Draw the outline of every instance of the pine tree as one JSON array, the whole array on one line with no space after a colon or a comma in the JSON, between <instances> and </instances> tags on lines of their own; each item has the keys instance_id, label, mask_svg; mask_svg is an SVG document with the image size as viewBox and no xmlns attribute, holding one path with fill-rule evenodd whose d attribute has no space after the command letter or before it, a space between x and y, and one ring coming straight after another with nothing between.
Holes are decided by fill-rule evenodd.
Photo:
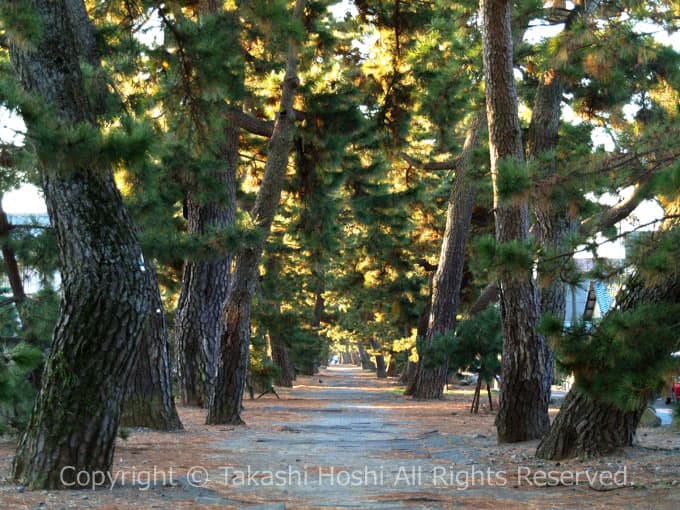
<instances>
[{"instance_id":1,"label":"pine tree","mask_svg":"<svg viewBox=\"0 0 680 510\"><path fill-rule=\"evenodd\" d=\"M110 471L124 388L136 360L138 343L150 305L143 257L131 223L112 178L110 162L102 158L98 150L96 115L99 108L97 98L87 93L79 59L97 68L98 62L92 26L82 3L36 1L19 9L4 4L1 15L4 25L14 27L9 39L11 60L24 91L17 91L18 108L27 125L41 165L41 178L60 257L63 285L61 309L43 376L43 384L26 431L20 441L12 472L13 479L33 488L59 488L74 481L77 471ZM65 476L61 469L69 466L75 468L72 474Z\"/></svg>"},{"instance_id":2,"label":"pine tree","mask_svg":"<svg viewBox=\"0 0 680 510\"><path fill-rule=\"evenodd\" d=\"M675 363L670 354L678 348L676 319L680 304L680 282L676 269L665 264L663 268L655 267L657 274L651 281L645 277L645 269L634 272L627 280L625 289L618 298L616 308L598 326L582 325L575 327L560 342L557 354L566 368L574 371L576 383L567 395L549 433L542 440L535 454L539 457L555 460L574 457L590 457L612 453L619 448L632 445L640 419L650 400L664 384L663 375ZM646 255L666 259L671 253L667 250L669 238L677 238L677 226L662 235L657 250L643 249Z\"/></svg>"},{"instance_id":3,"label":"pine tree","mask_svg":"<svg viewBox=\"0 0 680 510\"><path fill-rule=\"evenodd\" d=\"M238 13L224 11L215 1L199 1L195 19L183 19L181 10L174 13L175 20L169 20L167 11L162 17L183 56L180 65L180 83L191 92L179 99L176 111L181 112L176 122L179 126L178 135L186 137L197 163L195 173L182 172L186 190L184 210L189 235L204 236L215 230L226 228L234 224L236 217L236 175L238 162L239 128L227 118L227 106L222 98L214 98L216 91L223 89L224 76L218 70L235 75L235 80L243 80L242 62L236 55L240 47L240 27L237 19ZM228 252L220 255L214 254L208 259L193 258L186 261L182 275L182 285L176 313L174 334L181 397L183 404L207 406L213 389L219 354L220 316L229 285L232 254ZM227 87L231 108L236 108L238 97L233 97L244 85L238 82L232 87ZM220 41L217 45L210 45L211 40ZM227 65L220 65L220 60L226 61ZM182 127L188 131L182 134Z\"/></svg>"},{"instance_id":4,"label":"pine tree","mask_svg":"<svg viewBox=\"0 0 680 510\"><path fill-rule=\"evenodd\" d=\"M496 241L510 250L520 249L529 240L529 216L526 198L509 200L507 186L514 186L525 171L517 95L513 73L513 43L511 24L511 3L504 0L481 0L487 113L496 223ZM504 341L500 408L496 420L499 442L515 442L539 437L549 429L548 406L551 385L548 350L544 339L536 330L539 318L539 305L537 291L529 266L503 270L500 276L500 294Z\"/></svg>"},{"instance_id":5,"label":"pine tree","mask_svg":"<svg viewBox=\"0 0 680 510\"><path fill-rule=\"evenodd\" d=\"M282 85L280 107L268 147L269 151L263 179L250 215L253 226L258 229L260 238L254 246L241 248L237 254L232 279L223 312L223 327L220 357L216 380L215 391L211 397L207 420L207 424L227 423L238 424L243 423L240 416L250 343L250 309L255 284L259 277L258 264L278 206L287 168L289 154L292 149L295 127L294 98L298 84L297 69L299 54L298 34L293 34L289 37L286 70ZM301 19L304 1L297 0L292 15L293 23Z\"/></svg>"}]
</instances>

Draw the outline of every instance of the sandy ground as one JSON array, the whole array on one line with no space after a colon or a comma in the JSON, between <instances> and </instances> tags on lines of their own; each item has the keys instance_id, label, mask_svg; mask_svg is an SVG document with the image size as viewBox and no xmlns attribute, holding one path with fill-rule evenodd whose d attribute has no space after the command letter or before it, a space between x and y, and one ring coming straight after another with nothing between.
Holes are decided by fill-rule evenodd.
<instances>
[{"instance_id":1,"label":"sandy ground","mask_svg":"<svg viewBox=\"0 0 680 510\"><path fill-rule=\"evenodd\" d=\"M536 442L498 446L495 439L494 415L484 397L479 415L469 414L473 388L453 387L444 401L420 402L405 398L394 380L376 380L373 374L354 367L340 366L325 368L318 377L300 377L294 389L280 389L281 400L269 394L258 400L245 402L245 427L204 426L205 411L193 408L179 408L186 431L178 433L158 433L146 430L132 430L126 440L118 439L113 470L115 487L75 491L26 491L6 481L16 440L10 438L0 439L0 509L138 509L258 508L263 509L440 509L461 508L490 509L599 508L680 509L680 435L667 427L639 430L638 445L606 458L590 461L546 462L533 458Z\"/></svg>"}]
</instances>

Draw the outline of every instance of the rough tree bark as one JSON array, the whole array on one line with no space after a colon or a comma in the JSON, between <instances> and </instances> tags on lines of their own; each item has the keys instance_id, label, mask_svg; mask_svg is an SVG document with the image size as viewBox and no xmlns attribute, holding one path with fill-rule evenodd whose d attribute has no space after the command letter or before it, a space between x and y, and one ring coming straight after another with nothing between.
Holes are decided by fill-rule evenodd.
<instances>
[{"instance_id":1,"label":"rough tree bark","mask_svg":"<svg viewBox=\"0 0 680 510\"><path fill-rule=\"evenodd\" d=\"M250 340L250 312L252 297L259 277L258 264L279 202L295 131L295 113L293 109L293 102L298 84L297 72L299 44L292 36L289 41L286 70L283 82L280 105L273 132L268 145L269 150L263 179L250 215L253 223L260 231L260 240L255 246L239 249L222 318L223 331L221 337L220 354L215 389L211 397L206 424L243 424L240 414L247 369ZM300 20L305 0L296 0L293 15L294 20Z\"/></svg>"},{"instance_id":2,"label":"rough tree bark","mask_svg":"<svg viewBox=\"0 0 680 510\"><path fill-rule=\"evenodd\" d=\"M526 148L527 159L537 159L542 157L541 173L545 176L556 175L556 161L554 155L548 158L548 154L556 149L557 143L564 83L554 70L549 70L545 74L538 86L528 133ZM575 229L575 221L570 221L567 206L556 208L550 196L538 197L533 207L535 220L533 227L533 234L537 245L550 250L558 251L563 247L565 238ZM547 313L559 318L563 318L566 304L566 293L564 284L554 277L554 270L539 267L539 281L540 310L543 315ZM547 364L551 370L552 362Z\"/></svg>"},{"instance_id":3,"label":"rough tree bark","mask_svg":"<svg viewBox=\"0 0 680 510\"><path fill-rule=\"evenodd\" d=\"M150 295L151 306L139 351L139 358L127 386L127 391L124 401L120 425L127 427L146 427L156 430L169 431L182 430L183 426L177 412L173 395L172 380L168 344L168 334L161 296L154 267L150 263L146 265L148 277L147 287Z\"/></svg>"},{"instance_id":4,"label":"rough tree bark","mask_svg":"<svg viewBox=\"0 0 680 510\"><path fill-rule=\"evenodd\" d=\"M566 397L548 433L542 440L537 448L536 457L554 460L575 457L592 457L612 453L622 447L632 445L636 430L647 403L643 402L639 409L625 410L594 395L589 395L578 388L578 374L577 381ZM648 285L639 273L633 273L626 283L626 292L617 299L617 309L623 311L630 310L642 304L661 303L680 303L680 272L675 268L664 281ZM666 215L680 212L680 200L673 202L666 202L662 199ZM668 221L663 227L670 228Z\"/></svg>"},{"instance_id":5,"label":"rough tree bark","mask_svg":"<svg viewBox=\"0 0 680 510\"><path fill-rule=\"evenodd\" d=\"M228 292L232 257L230 253L213 260L187 260L183 270L181 291L174 326L174 335L181 404L207 407L215 382L219 352L219 341L221 334L221 312ZM225 133L225 141L221 149L224 160L224 168L211 175L210 190L200 188L189 190L186 197L186 217L188 234L202 235L211 228L223 228L233 224L236 216L236 175L238 160L239 131L237 127L229 127ZM212 0L200 0L199 5L200 18L219 12L222 3ZM216 193L216 189L221 197L205 203L199 197Z\"/></svg>"},{"instance_id":6,"label":"rough tree bark","mask_svg":"<svg viewBox=\"0 0 680 510\"><path fill-rule=\"evenodd\" d=\"M632 445L639 421L646 406L645 401L638 410L625 410L594 395L589 395L578 388L578 380L565 399L553 423L549 433L543 438L537 449L536 457L555 460L574 457L593 457L615 452L619 448ZM680 275L676 272L673 277L659 285L646 286L639 274L635 273L627 282L627 293L617 304L618 310L629 310L641 304L659 302L680 302Z\"/></svg>"},{"instance_id":7,"label":"rough tree bark","mask_svg":"<svg viewBox=\"0 0 680 510\"><path fill-rule=\"evenodd\" d=\"M215 260L192 260L185 263L174 331L177 354L181 401L185 405L207 406L215 380L221 331L220 318L229 287L231 260L231 254ZM192 191L187 195L187 232L201 235L211 228L227 226L233 224L235 217L236 189L235 176L238 153L238 131L230 129L226 133L227 143L225 149L225 170L214 177L226 197L224 205L216 202L201 205Z\"/></svg>"},{"instance_id":8,"label":"rough tree bark","mask_svg":"<svg viewBox=\"0 0 680 510\"><path fill-rule=\"evenodd\" d=\"M99 164L97 155L72 157L67 146L58 148L37 133L46 133L45 123L52 122L51 133L80 124L96 128L95 111L88 99L79 60L95 47L82 44L86 40L94 41L94 32L82 1L35 0L27 5L39 21L41 32L32 45L9 35L10 57L22 86L41 100L46 109L40 120L32 116L25 119L39 158L42 185L57 244L61 266L63 290L59 318L54 331L52 345L43 374L44 383L35 403L28 426L20 441L12 470L12 479L31 488L53 489L79 485L74 475L79 472L110 471L124 390L138 354L138 345L150 306L146 271L140 247L109 168ZM42 129L34 130L39 121Z\"/></svg>"},{"instance_id":9,"label":"rough tree bark","mask_svg":"<svg viewBox=\"0 0 680 510\"><path fill-rule=\"evenodd\" d=\"M593 457L611 453L622 447L632 445L636 430L645 407L632 411L622 410L613 404L596 399L573 387L564 400L550 431L541 441L536 452L536 457L554 460L577 457Z\"/></svg>"},{"instance_id":10,"label":"rough tree bark","mask_svg":"<svg viewBox=\"0 0 680 510\"><path fill-rule=\"evenodd\" d=\"M433 281L433 288L425 345L431 346L436 335L450 333L455 327L460 298L460 289L464 272L467 243L469 235L475 191L475 187L468 175L472 150L478 145L480 132L484 124L483 114L474 114L466 138L463 149L456 162L456 173L448 203L446 227L441 249L439 263ZM448 375L448 362L441 366L429 367L427 356L424 352L419 358L419 363L414 382L409 394L418 399L435 399L442 398Z\"/></svg>"},{"instance_id":11,"label":"rough tree bark","mask_svg":"<svg viewBox=\"0 0 680 510\"><path fill-rule=\"evenodd\" d=\"M551 383L548 366L549 356L545 341L535 330L539 318L538 297L531 270L517 272L502 271L499 279L504 341L503 351L500 407L496 422L499 442L515 442L541 437L549 428L548 408ZM517 96L513 73L513 43L511 27L512 3L508 0L480 0L487 114L496 224L496 239L498 243L529 240L529 214L526 200L499 201L499 168L505 161L523 165L523 149L517 107Z\"/></svg>"},{"instance_id":12,"label":"rough tree bark","mask_svg":"<svg viewBox=\"0 0 680 510\"><path fill-rule=\"evenodd\" d=\"M541 159L540 171L542 176L548 178L557 174L557 164L555 152L557 146L562 104L566 83L564 78L557 69L552 68L547 70L541 78L536 92L530 125L527 133L526 152L527 159ZM574 218L570 218L567 204L558 204L548 195L538 197L533 207L535 221L533 227L533 234L537 245L559 253L565 249L565 241L569 235L575 232L578 226ZM564 318L566 302L566 292L564 283L554 278L556 267L538 267L540 305L541 314L549 314L558 318ZM563 33L569 32L578 19L591 17L599 5L601 0L590 0L579 3L568 15Z\"/></svg>"}]
</instances>

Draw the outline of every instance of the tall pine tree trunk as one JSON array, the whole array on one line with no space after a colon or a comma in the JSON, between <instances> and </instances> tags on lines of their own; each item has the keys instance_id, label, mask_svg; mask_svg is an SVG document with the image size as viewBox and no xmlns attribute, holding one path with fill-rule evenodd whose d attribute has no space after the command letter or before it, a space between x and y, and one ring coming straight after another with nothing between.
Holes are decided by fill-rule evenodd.
<instances>
[{"instance_id":1,"label":"tall pine tree trunk","mask_svg":"<svg viewBox=\"0 0 680 510\"><path fill-rule=\"evenodd\" d=\"M121 418L121 426L130 427L146 427L156 430L171 431L183 429L174 401L168 344L168 334L161 297L154 268L151 264L147 264L148 276L148 289L150 296L151 306L142 341L139 350L139 358L129 381Z\"/></svg>"},{"instance_id":2,"label":"tall pine tree trunk","mask_svg":"<svg viewBox=\"0 0 680 510\"><path fill-rule=\"evenodd\" d=\"M74 149L44 138L44 133L56 133L79 124L96 128L95 113L89 102L79 60L94 49L83 42L94 39L94 31L81 1L35 0L29 5L40 26L40 36L30 44L10 38L10 58L22 85L45 104L44 116L25 118L39 157L42 185L59 252L63 285L60 312L43 376L43 386L36 399L28 426L20 441L12 472L13 479L32 488L62 488L77 483L75 476L78 472L110 471L125 387L135 363L142 332L150 307L146 270L140 247L109 168L101 165L96 154L75 156Z\"/></svg>"},{"instance_id":3,"label":"tall pine tree trunk","mask_svg":"<svg viewBox=\"0 0 680 510\"><path fill-rule=\"evenodd\" d=\"M474 185L468 175L471 153L478 144L480 132L484 123L482 114L475 113L467 134L463 150L457 160L455 177L448 202L446 226L437 270L434 276L432 298L425 341L427 346L432 346L435 335L450 333L455 327L460 298L460 290L464 272L467 244L470 228L475 191ZM427 354L423 353L419 359L419 365L410 394L416 399L433 399L442 398L448 374L448 364L430 367Z\"/></svg>"},{"instance_id":4,"label":"tall pine tree trunk","mask_svg":"<svg viewBox=\"0 0 680 510\"><path fill-rule=\"evenodd\" d=\"M239 250L225 306L222 315L222 334L215 390L211 397L206 424L243 424L240 415L247 370L250 340L250 313L252 297L259 277L258 267L265 242L278 207L295 131L293 102L298 84L297 72L299 44L292 36L289 41L286 70L283 82L280 105L273 132L268 145L268 155L264 175L251 215L253 223L260 231L260 240L256 245ZM301 18L304 0L296 0L293 16L296 23Z\"/></svg>"},{"instance_id":5,"label":"tall pine tree trunk","mask_svg":"<svg viewBox=\"0 0 680 510\"><path fill-rule=\"evenodd\" d=\"M232 256L228 253L213 260L189 260L185 262L174 328L175 347L179 379L181 404L207 407L215 382L219 353L219 344L221 333L221 323L220 318L229 287ZM233 224L236 216L236 174L238 162L239 129L231 126L225 133L225 142L220 150L224 158L224 168L211 176L198 178L195 187L187 193L186 202L187 230L189 234L202 235L215 228L223 228ZM200 0L199 13L202 19L221 10L221 3L211 0ZM223 107L218 103L215 108Z\"/></svg>"},{"instance_id":6,"label":"tall pine tree trunk","mask_svg":"<svg viewBox=\"0 0 680 510\"><path fill-rule=\"evenodd\" d=\"M281 295L272 287L268 286L262 290L262 294L267 296L266 306L274 312L274 318L269 323L267 327L269 342L271 350L272 360L279 369L279 373L274 382L276 386L292 387L295 379L295 370L294 365L290 357L289 348L284 338L284 333L286 330L286 324L282 319L280 309ZM268 258L266 264L267 281L270 282L275 279L280 270L280 260L272 254Z\"/></svg>"},{"instance_id":7,"label":"tall pine tree trunk","mask_svg":"<svg viewBox=\"0 0 680 510\"><path fill-rule=\"evenodd\" d=\"M557 69L551 68L546 71L541 78L535 96L531 120L527 135L526 151L527 159L541 160L540 169L541 177L549 179L557 174L556 152L561 114L561 108L565 87L565 79ZM575 219L570 218L569 204L556 200L549 194L538 197L533 209L535 221L533 234L537 245L543 247L546 252L554 251L560 253L566 249L565 242L577 227ZM563 282L555 278L555 274L559 272L562 261L558 259L556 263L551 265L541 264L538 268L540 307L541 314L549 314L563 321L566 305L566 289ZM565 24L565 33L571 31L575 21L590 18L600 4L600 0L589 0L576 6L569 15Z\"/></svg>"},{"instance_id":8,"label":"tall pine tree trunk","mask_svg":"<svg viewBox=\"0 0 680 510\"><path fill-rule=\"evenodd\" d=\"M408 364L402 377L405 386L404 396L412 396L418 379L418 374L421 364L421 358L419 354L418 362L414 362L408 361ZM430 276L430 290L428 302L421 312L418 320L416 336L418 339L422 338L426 338L429 319L432 302L432 286L433 276Z\"/></svg>"},{"instance_id":9,"label":"tall pine tree trunk","mask_svg":"<svg viewBox=\"0 0 680 510\"><path fill-rule=\"evenodd\" d=\"M552 70L548 70L542 78L537 90L527 137L526 151L527 159L538 159L542 161L540 168L542 177L549 178L557 174L556 151L564 87L564 81ZM538 197L533 207L534 217L533 233L537 247L541 246L547 253L561 251L569 235L575 229L576 221L569 219L568 204L554 203L550 195ZM537 269L539 289L539 314L549 315L563 321L566 308L566 288L564 282L554 276L559 274L559 261L553 264L540 264ZM552 350L547 348L546 366L546 377L552 384L553 376L554 358Z\"/></svg>"},{"instance_id":10,"label":"tall pine tree trunk","mask_svg":"<svg viewBox=\"0 0 680 510\"><path fill-rule=\"evenodd\" d=\"M500 408L496 421L499 442L524 441L542 436L549 428L548 408L550 388L549 356L545 341L536 331L539 314L538 296L531 272L528 268L524 271L502 271L499 279L504 341L502 363ZM511 27L512 3L508 0L481 0L482 30L487 113L496 223L496 239L499 244L513 242L526 242L529 237L529 217L527 201L523 199L499 200L499 172L506 171L504 164L517 167L523 164L523 149L518 115L517 96L513 73L513 43Z\"/></svg>"},{"instance_id":11,"label":"tall pine tree trunk","mask_svg":"<svg viewBox=\"0 0 680 510\"><path fill-rule=\"evenodd\" d=\"M174 331L177 354L181 401L185 405L207 406L215 381L219 352L219 341L221 333L221 312L224 305L229 287L232 255L227 255L214 260L192 260L186 262L183 273L181 294L179 299ZM236 189L236 172L239 134L237 129L228 129L226 134L227 142L224 147L225 169L215 176L212 185L218 187L225 198L221 203L217 201L205 204L200 203L197 195L205 195L207 190L191 192L187 198L187 228L189 233L201 235L210 229L231 226L235 219Z\"/></svg>"},{"instance_id":12,"label":"tall pine tree trunk","mask_svg":"<svg viewBox=\"0 0 680 510\"><path fill-rule=\"evenodd\" d=\"M553 177L557 173L554 151L556 150L564 83L554 70L549 70L543 77L537 89L530 126L528 131L526 152L528 159L542 159L541 172L544 177ZM567 237L575 228L575 222L569 220L568 204L555 203L549 194L538 198L534 206L534 235L537 244L547 251L560 251ZM563 319L566 305L566 293L564 283L554 278L559 267L538 267L540 304L540 313Z\"/></svg>"}]
</instances>

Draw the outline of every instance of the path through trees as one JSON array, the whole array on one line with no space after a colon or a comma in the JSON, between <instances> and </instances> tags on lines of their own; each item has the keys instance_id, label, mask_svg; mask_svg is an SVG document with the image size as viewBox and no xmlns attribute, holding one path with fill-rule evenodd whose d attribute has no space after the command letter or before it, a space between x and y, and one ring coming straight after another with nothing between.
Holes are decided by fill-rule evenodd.
<instances>
[{"instance_id":1,"label":"path through trees","mask_svg":"<svg viewBox=\"0 0 680 510\"><path fill-rule=\"evenodd\" d=\"M609 506L636 508L652 503L655 508L678 508L680 492L669 488L677 476L680 437L663 429L642 429L640 439L653 449L631 448L602 462L565 461L558 465L534 459L536 441L498 446L495 438L494 415L487 412L485 400L479 416L468 413L473 388L456 386L442 401L414 401L403 396L394 379L376 381L373 373L353 366L341 365L325 369L316 377L299 377L294 389L280 388L281 400L268 396L256 401L246 400L243 415L249 427L203 425L205 411L195 407L179 407L186 433L166 433L132 430L128 439L118 441L113 472L140 479L155 468L159 483L145 492L127 485L111 490L91 491L17 492L16 487L0 485L0 498L4 508L34 507L44 500L51 509L66 506L127 509L160 505L164 508L245 508L258 504L267 509L371 508L448 509L457 506L472 508L564 508ZM599 477L591 488L583 477L578 485L569 487L568 474L587 471L617 474L626 485L614 491L602 491ZM543 473L564 474L565 485L546 487L531 486ZM5 441L0 444L0 477L6 476L13 445ZM269 471L281 474L287 483L267 483ZM172 480L161 478L172 470Z\"/></svg>"}]
</instances>

